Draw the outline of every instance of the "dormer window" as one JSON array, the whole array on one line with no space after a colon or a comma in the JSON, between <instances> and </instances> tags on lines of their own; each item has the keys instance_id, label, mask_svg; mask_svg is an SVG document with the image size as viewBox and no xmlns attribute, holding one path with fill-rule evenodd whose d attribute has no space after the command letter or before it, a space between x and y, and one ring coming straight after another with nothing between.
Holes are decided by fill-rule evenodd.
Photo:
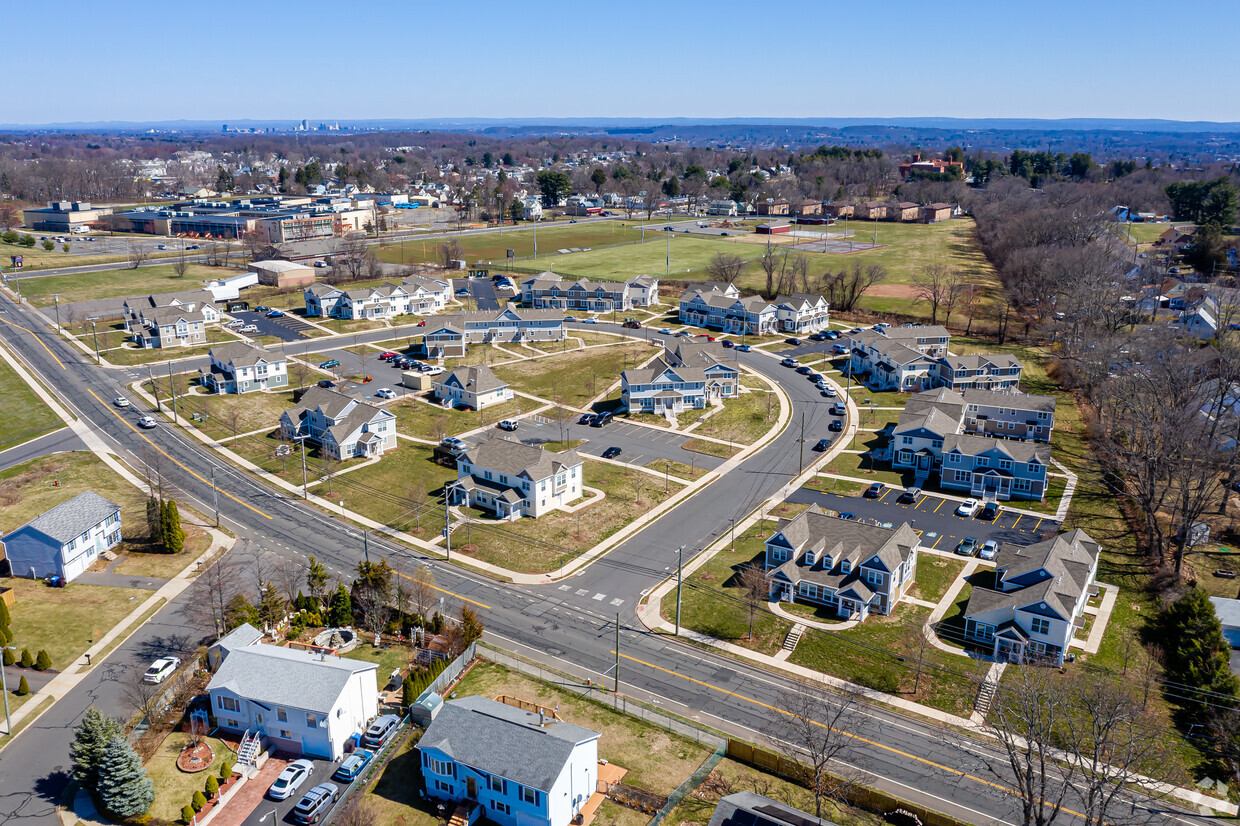
<instances>
[{"instance_id":1,"label":"dormer window","mask_svg":"<svg viewBox=\"0 0 1240 826\"><path fill-rule=\"evenodd\" d=\"M847 559L842 559L840 566L841 573L846 574L850 572L851 568L851 561Z\"/></svg>"},{"instance_id":2,"label":"dormer window","mask_svg":"<svg viewBox=\"0 0 1240 826\"><path fill-rule=\"evenodd\" d=\"M811 566L815 564L817 556L814 550L810 549L805 552L804 558L805 564L809 565Z\"/></svg>"}]
</instances>

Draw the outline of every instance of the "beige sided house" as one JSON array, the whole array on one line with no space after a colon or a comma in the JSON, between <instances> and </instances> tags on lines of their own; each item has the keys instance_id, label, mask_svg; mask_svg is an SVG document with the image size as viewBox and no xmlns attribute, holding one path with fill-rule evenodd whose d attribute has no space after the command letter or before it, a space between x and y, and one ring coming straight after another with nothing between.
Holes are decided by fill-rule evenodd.
<instances>
[{"instance_id":1,"label":"beige sided house","mask_svg":"<svg viewBox=\"0 0 1240 826\"><path fill-rule=\"evenodd\" d=\"M457 459L458 481L449 485L453 504L465 503L492 511L501 519L513 520L527 515L536 518L573 502L583 496L583 461L573 449L556 453L507 438L495 437L467 450Z\"/></svg>"},{"instance_id":2,"label":"beige sided house","mask_svg":"<svg viewBox=\"0 0 1240 826\"><path fill-rule=\"evenodd\" d=\"M512 400L514 395L508 384L499 379L488 366L478 366L460 367L435 379L433 383L435 397L442 402L448 402L455 406L462 406L476 410L480 410Z\"/></svg>"}]
</instances>

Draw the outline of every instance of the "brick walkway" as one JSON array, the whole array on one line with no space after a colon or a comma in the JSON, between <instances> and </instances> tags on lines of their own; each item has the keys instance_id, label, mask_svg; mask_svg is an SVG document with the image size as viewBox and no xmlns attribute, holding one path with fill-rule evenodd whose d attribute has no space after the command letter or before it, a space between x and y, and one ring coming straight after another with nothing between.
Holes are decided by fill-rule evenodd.
<instances>
[{"instance_id":1,"label":"brick walkway","mask_svg":"<svg viewBox=\"0 0 1240 826\"><path fill-rule=\"evenodd\" d=\"M277 757L272 757L267 760L262 769L241 788L224 806L212 820L213 826L241 826L249 816L263 801L268 788L288 763L288 761Z\"/></svg>"}]
</instances>

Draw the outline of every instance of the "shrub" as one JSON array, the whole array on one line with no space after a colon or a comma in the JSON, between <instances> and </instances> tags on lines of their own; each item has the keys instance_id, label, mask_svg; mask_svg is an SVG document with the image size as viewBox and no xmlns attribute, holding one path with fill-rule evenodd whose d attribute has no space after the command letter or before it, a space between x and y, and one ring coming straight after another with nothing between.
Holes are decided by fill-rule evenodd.
<instances>
[{"instance_id":1,"label":"shrub","mask_svg":"<svg viewBox=\"0 0 1240 826\"><path fill-rule=\"evenodd\" d=\"M192 806L186 804L181 811L181 819L184 824L190 824L193 820L196 813Z\"/></svg>"},{"instance_id":2,"label":"shrub","mask_svg":"<svg viewBox=\"0 0 1240 826\"><path fill-rule=\"evenodd\" d=\"M52 240L42 241L42 246L44 250L50 252L55 248L55 244Z\"/></svg>"},{"instance_id":3,"label":"shrub","mask_svg":"<svg viewBox=\"0 0 1240 826\"><path fill-rule=\"evenodd\" d=\"M17 696L26 696L31 692L26 677L23 675L20 679L19 685L16 692Z\"/></svg>"},{"instance_id":4,"label":"shrub","mask_svg":"<svg viewBox=\"0 0 1240 826\"><path fill-rule=\"evenodd\" d=\"M34 659L27 648L23 648L20 657L20 665L24 668L32 668L34 664Z\"/></svg>"},{"instance_id":5,"label":"shrub","mask_svg":"<svg viewBox=\"0 0 1240 826\"><path fill-rule=\"evenodd\" d=\"M231 762L225 761L221 766L219 773L220 780L228 779L233 774L233 767Z\"/></svg>"},{"instance_id":6,"label":"shrub","mask_svg":"<svg viewBox=\"0 0 1240 826\"><path fill-rule=\"evenodd\" d=\"M206 804L206 799L201 791L195 791L192 800L191 805L195 812L200 811Z\"/></svg>"},{"instance_id":7,"label":"shrub","mask_svg":"<svg viewBox=\"0 0 1240 826\"><path fill-rule=\"evenodd\" d=\"M208 775L205 785L205 791L208 796L215 795L219 790L219 783L214 775Z\"/></svg>"},{"instance_id":8,"label":"shrub","mask_svg":"<svg viewBox=\"0 0 1240 826\"><path fill-rule=\"evenodd\" d=\"M3 664L6 666L13 666L16 661L16 657L12 650L5 648L2 655Z\"/></svg>"},{"instance_id":9,"label":"shrub","mask_svg":"<svg viewBox=\"0 0 1240 826\"><path fill-rule=\"evenodd\" d=\"M51 668L52 662L49 654L43 649L39 649L34 666L37 671L45 671Z\"/></svg>"}]
</instances>

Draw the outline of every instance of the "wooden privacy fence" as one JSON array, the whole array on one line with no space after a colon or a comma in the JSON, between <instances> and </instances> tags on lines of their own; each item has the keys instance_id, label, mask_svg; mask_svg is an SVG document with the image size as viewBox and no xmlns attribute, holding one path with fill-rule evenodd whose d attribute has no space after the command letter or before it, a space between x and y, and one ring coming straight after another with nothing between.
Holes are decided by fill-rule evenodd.
<instances>
[{"instance_id":1,"label":"wooden privacy fence","mask_svg":"<svg viewBox=\"0 0 1240 826\"><path fill-rule=\"evenodd\" d=\"M843 803L886 817L891 815L898 810L915 815L923 826L966 826L965 822L920 805L902 800L886 792L860 784L850 784L842 793ZM812 785L812 773L799 762L786 756L759 748L739 740L729 739L727 743L727 756L731 758L805 786Z\"/></svg>"}]
</instances>

